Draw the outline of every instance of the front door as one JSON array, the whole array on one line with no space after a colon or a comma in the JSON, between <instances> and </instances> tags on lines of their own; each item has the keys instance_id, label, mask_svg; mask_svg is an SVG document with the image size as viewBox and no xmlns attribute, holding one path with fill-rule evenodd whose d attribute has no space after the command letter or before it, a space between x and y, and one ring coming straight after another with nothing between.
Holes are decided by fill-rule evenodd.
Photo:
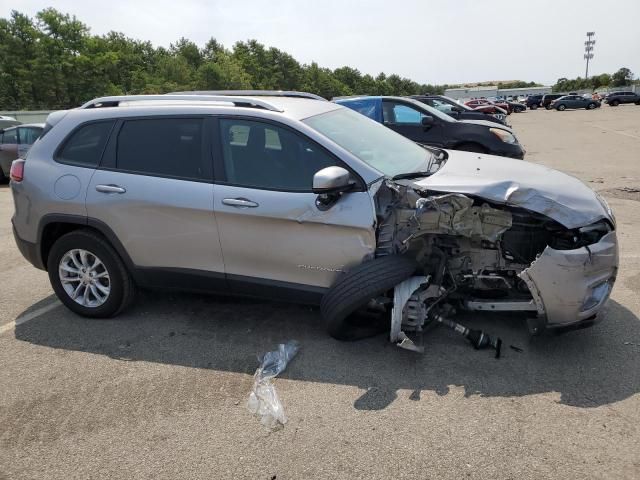
<instances>
[{"instance_id":1,"label":"front door","mask_svg":"<svg viewBox=\"0 0 640 480\"><path fill-rule=\"evenodd\" d=\"M394 100L383 100L383 119L384 125L411 140L419 143L436 146L443 146L443 141L442 128L437 117L433 119L435 123L429 126L422 125L422 119L426 114L414 107Z\"/></svg>"},{"instance_id":2,"label":"front door","mask_svg":"<svg viewBox=\"0 0 640 480\"><path fill-rule=\"evenodd\" d=\"M158 286L174 286L205 290L225 289L224 267L213 206L212 164L207 130L204 118L188 117L166 117L162 118L127 119L115 125L101 165L95 172L89 185L86 204L89 217L103 222L111 228L122 244L145 282Z\"/></svg>"},{"instance_id":3,"label":"front door","mask_svg":"<svg viewBox=\"0 0 640 480\"><path fill-rule=\"evenodd\" d=\"M359 263L375 250L374 215L371 198L365 189L344 194L335 205L324 211L315 206L317 195L311 192L313 174L326 167L343 164L322 147L299 133L279 123L237 118L221 118L216 132L218 159L215 165L214 208L218 225L229 286L237 293L252 295L271 295L275 298L293 293L292 299L305 300L307 293L314 295L332 284L336 276L347 267Z\"/></svg>"}]
</instances>

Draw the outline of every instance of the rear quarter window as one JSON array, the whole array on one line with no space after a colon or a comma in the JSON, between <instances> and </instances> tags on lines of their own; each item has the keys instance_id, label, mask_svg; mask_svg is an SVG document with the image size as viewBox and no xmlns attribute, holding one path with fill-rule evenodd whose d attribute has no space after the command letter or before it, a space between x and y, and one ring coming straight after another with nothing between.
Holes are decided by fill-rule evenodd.
<instances>
[{"instance_id":1,"label":"rear quarter window","mask_svg":"<svg viewBox=\"0 0 640 480\"><path fill-rule=\"evenodd\" d=\"M112 128L115 122L113 121L104 121L102 122L94 122L82 125L71 133L55 157L55 161L80 166L91 167L95 167L99 164Z\"/></svg>"}]
</instances>

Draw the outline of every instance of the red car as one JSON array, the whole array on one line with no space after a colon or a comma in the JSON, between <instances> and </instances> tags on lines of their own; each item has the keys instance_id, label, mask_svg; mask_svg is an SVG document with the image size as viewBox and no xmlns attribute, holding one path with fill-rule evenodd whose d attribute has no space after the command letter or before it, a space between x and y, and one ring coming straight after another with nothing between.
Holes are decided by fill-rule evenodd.
<instances>
[{"instance_id":1,"label":"red car","mask_svg":"<svg viewBox=\"0 0 640 480\"><path fill-rule=\"evenodd\" d=\"M497 113L507 114L507 115L511 113L511 108L508 103L496 102L491 102L485 99L475 99L467 102L464 104L476 110L486 113L494 114Z\"/></svg>"}]
</instances>

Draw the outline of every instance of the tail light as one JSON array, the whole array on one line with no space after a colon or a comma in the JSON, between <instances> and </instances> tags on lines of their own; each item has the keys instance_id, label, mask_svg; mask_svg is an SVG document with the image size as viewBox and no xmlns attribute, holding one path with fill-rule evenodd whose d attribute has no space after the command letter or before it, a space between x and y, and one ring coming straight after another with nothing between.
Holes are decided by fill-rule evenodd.
<instances>
[{"instance_id":1,"label":"tail light","mask_svg":"<svg viewBox=\"0 0 640 480\"><path fill-rule=\"evenodd\" d=\"M24 171L25 159L17 159L12 162L10 170L10 177L11 181L17 182L21 182L24 177Z\"/></svg>"}]
</instances>

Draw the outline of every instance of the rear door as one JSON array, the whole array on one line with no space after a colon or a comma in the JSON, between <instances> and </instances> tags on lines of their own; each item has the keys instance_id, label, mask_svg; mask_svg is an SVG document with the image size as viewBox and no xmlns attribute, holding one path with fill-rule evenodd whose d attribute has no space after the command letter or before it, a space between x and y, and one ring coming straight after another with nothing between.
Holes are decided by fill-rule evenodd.
<instances>
[{"instance_id":1,"label":"rear door","mask_svg":"<svg viewBox=\"0 0 640 480\"><path fill-rule=\"evenodd\" d=\"M269 295L304 301L317 294L322 288L330 286L335 278L345 267L359 263L375 250L374 224L375 220L371 198L362 184L360 190L344 194L330 209L319 209L316 203L317 195L311 192L313 175L319 170L332 165L346 166L324 148L300 133L280 123L253 118L220 118L215 138L216 150L214 203L229 285L237 294ZM354 173L354 181L362 182Z\"/></svg>"},{"instance_id":2,"label":"rear door","mask_svg":"<svg viewBox=\"0 0 640 480\"><path fill-rule=\"evenodd\" d=\"M430 126L423 126L422 119L426 114L412 106L395 100L383 100L383 117L384 125L391 129L415 142L437 146L443 146L444 141L442 131L442 126L438 118L433 117L434 123Z\"/></svg>"},{"instance_id":3,"label":"rear door","mask_svg":"<svg viewBox=\"0 0 640 480\"><path fill-rule=\"evenodd\" d=\"M205 290L222 290L226 287L223 261L213 207L212 165L207 120L197 116L169 116L165 117L129 118L117 122L106 149L102 163L93 176L88 190L86 203L88 216L107 225L120 241L146 283L157 286L173 286Z\"/></svg>"}]
</instances>

